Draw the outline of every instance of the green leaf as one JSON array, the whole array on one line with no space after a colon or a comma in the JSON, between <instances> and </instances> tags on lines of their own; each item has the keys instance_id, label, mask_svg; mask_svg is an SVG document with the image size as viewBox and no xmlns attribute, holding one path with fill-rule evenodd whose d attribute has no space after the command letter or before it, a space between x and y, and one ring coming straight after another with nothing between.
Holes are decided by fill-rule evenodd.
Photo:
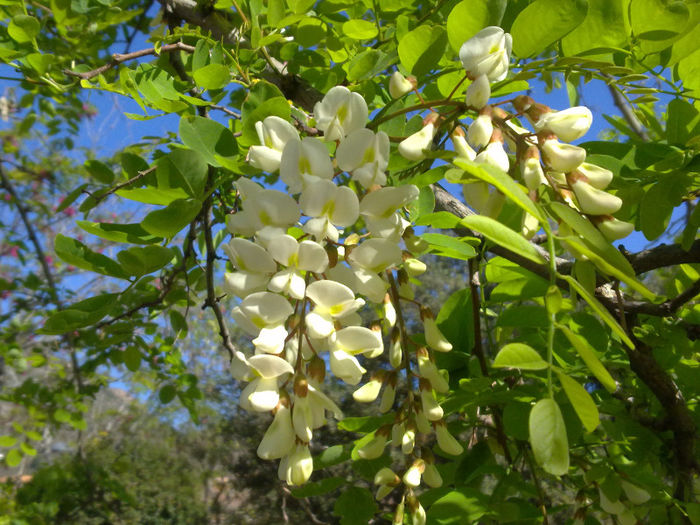
<instances>
[{"instance_id":1,"label":"green leaf","mask_svg":"<svg viewBox=\"0 0 700 525\"><path fill-rule=\"evenodd\" d=\"M489 240L527 259L540 264L545 264L545 260L535 247L518 233L505 226L496 220L486 216L477 215L473 215L464 218L459 222L464 226L480 233Z\"/></svg>"},{"instance_id":2,"label":"green leaf","mask_svg":"<svg viewBox=\"0 0 700 525\"><path fill-rule=\"evenodd\" d=\"M165 384L159 391L159 399L162 404L167 404L171 402L174 398L176 396L177 392L176 388L171 384Z\"/></svg>"},{"instance_id":3,"label":"green leaf","mask_svg":"<svg viewBox=\"0 0 700 525\"><path fill-rule=\"evenodd\" d=\"M486 497L476 489L465 487L461 487L460 489L449 492L435 501L430 507L428 511L429 522L441 525L459 525L467 523L475 523L488 512L488 507Z\"/></svg>"},{"instance_id":4,"label":"green leaf","mask_svg":"<svg viewBox=\"0 0 700 525\"><path fill-rule=\"evenodd\" d=\"M341 525L366 525L374 515L377 510L377 505L371 492L367 488L354 487L350 487L342 493L336 501L333 510L334 515L339 516Z\"/></svg>"},{"instance_id":5,"label":"green leaf","mask_svg":"<svg viewBox=\"0 0 700 525\"><path fill-rule=\"evenodd\" d=\"M449 212L442 211L439 212L422 215L415 221L415 226L429 226L438 229L451 229L456 227L459 223L461 219Z\"/></svg>"},{"instance_id":6,"label":"green leaf","mask_svg":"<svg viewBox=\"0 0 700 525\"><path fill-rule=\"evenodd\" d=\"M475 256L476 252L472 245L457 238L443 234L433 233L425 233L421 235L421 239L427 242L430 246L431 251L439 255L443 255L457 259L466 260Z\"/></svg>"},{"instance_id":7,"label":"green leaf","mask_svg":"<svg viewBox=\"0 0 700 525\"><path fill-rule=\"evenodd\" d=\"M538 401L530 412L529 421L529 439L537 463L548 473L558 476L564 475L568 472L569 464L569 453L566 429L560 408L554 400L549 398Z\"/></svg>"},{"instance_id":8,"label":"green leaf","mask_svg":"<svg viewBox=\"0 0 700 525\"><path fill-rule=\"evenodd\" d=\"M241 145L246 146L255 145L259 144L259 138L255 128L255 124L269 116L277 116L288 121L291 114L291 108L287 100L281 97L274 97L263 102L253 110L244 112L242 118L242 133L240 139Z\"/></svg>"},{"instance_id":9,"label":"green leaf","mask_svg":"<svg viewBox=\"0 0 700 525\"><path fill-rule=\"evenodd\" d=\"M376 49L366 49L349 60L343 67L346 71L348 80L355 82L361 80L367 80L379 74L395 61L395 54L388 54Z\"/></svg>"},{"instance_id":10,"label":"green leaf","mask_svg":"<svg viewBox=\"0 0 700 525\"><path fill-rule=\"evenodd\" d=\"M605 367L598 358L595 351L586 339L575 333L567 327L562 325L556 326L561 330L575 349L590 371L608 392L613 393L617 388L616 383Z\"/></svg>"},{"instance_id":11,"label":"green leaf","mask_svg":"<svg viewBox=\"0 0 700 525\"><path fill-rule=\"evenodd\" d=\"M657 52L667 48L683 34L690 19L690 13L686 2L662 0L632 0L629 5L629 18L633 35L641 39L640 46L644 53Z\"/></svg>"},{"instance_id":12,"label":"green leaf","mask_svg":"<svg viewBox=\"0 0 700 525\"><path fill-rule=\"evenodd\" d=\"M108 185L114 181L115 175L111 169L105 164L97 160L87 160L84 165L89 174L99 182Z\"/></svg>"},{"instance_id":13,"label":"green leaf","mask_svg":"<svg viewBox=\"0 0 700 525\"><path fill-rule=\"evenodd\" d=\"M668 142L674 144L685 144L689 139L694 137L700 133L700 113L694 106L683 99L675 98L668 103L668 115L666 131L666 137Z\"/></svg>"},{"instance_id":14,"label":"green leaf","mask_svg":"<svg viewBox=\"0 0 700 525\"><path fill-rule=\"evenodd\" d=\"M565 239L568 244L592 261L600 270L606 274L614 277L626 283L631 288L638 292L651 301L656 301L656 295L635 278L622 271L607 259L590 249L586 244L576 237L566 237Z\"/></svg>"},{"instance_id":15,"label":"green leaf","mask_svg":"<svg viewBox=\"0 0 700 525\"><path fill-rule=\"evenodd\" d=\"M86 270L119 278L126 279L128 276L117 262L101 254L92 251L82 243L74 239L58 234L55 239L54 244L55 254L67 263Z\"/></svg>"},{"instance_id":16,"label":"green leaf","mask_svg":"<svg viewBox=\"0 0 700 525\"><path fill-rule=\"evenodd\" d=\"M134 247L121 251L117 254L117 258L125 270L131 275L139 277L153 272L161 268L170 262L176 254L173 249L160 246L148 246L146 247Z\"/></svg>"},{"instance_id":17,"label":"green leaf","mask_svg":"<svg viewBox=\"0 0 700 525\"><path fill-rule=\"evenodd\" d=\"M329 478L325 478L315 482L308 483L301 487L293 487L291 490L292 495L297 498L304 498L326 494L338 488L347 483L346 479L339 477L331 477Z\"/></svg>"},{"instance_id":18,"label":"green leaf","mask_svg":"<svg viewBox=\"0 0 700 525\"><path fill-rule=\"evenodd\" d=\"M452 293L442 306L436 318L436 323L443 334L453 345L453 352L439 356L446 359L458 352L469 354L472 350L474 344L473 313L473 306L470 289L467 287Z\"/></svg>"},{"instance_id":19,"label":"green leaf","mask_svg":"<svg viewBox=\"0 0 700 525\"><path fill-rule=\"evenodd\" d=\"M9 468L13 468L17 466L21 463L22 459L22 455L18 449L12 449L6 454L5 461Z\"/></svg>"},{"instance_id":20,"label":"green leaf","mask_svg":"<svg viewBox=\"0 0 700 525\"><path fill-rule=\"evenodd\" d=\"M3 435L5 436L0 436L0 447L11 447L15 445L17 441L15 437L7 435Z\"/></svg>"},{"instance_id":21,"label":"green leaf","mask_svg":"<svg viewBox=\"0 0 700 525\"><path fill-rule=\"evenodd\" d=\"M128 370L132 372L136 372L139 369L142 358L141 352L139 350L136 346L128 346L123 352L123 361Z\"/></svg>"},{"instance_id":22,"label":"green leaf","mask_svg":"<svg viewBox=\"0 0 700 525\"><path fill-rule=\"evenodd\" d=\"M599 413L596 404L582 385L561 371L554 369L564 390L576 413L581 421L587 432L592 432L597 428L600 423Z\"/></svg>"},{"instance_id":23,"label":"green leaf","mask_svg":"<svg viewBox=\"0 0 700 525\"><path fill-rule=\"evenodd\" d=\"M377 36L378 32L376 24L372 22L360 19L353 20L350 20L342 24L342 32L350 38L357 40L370 40Z\"/></svg>"},{"instance_id":24,"label":"green leaf","mask_svg":"<svg viewBox=\"0 0 700 525\"><path fill-rule=\"evenodd\" d=\"M72 204L82 195L84 190L88 187L88 183L86 183L79 186L73 190L67 195L62 199L60 203L56 209L56 212L60 212L66 209Z\"/></svg>"},{"instance_id":25,"label":"green leaf","mask_svg":"<svg viewBox=\"0 0 700 525\"><path fill-rule=\"evenodd\" d=\"M528 345L521 343L509 343L502 348L497 354L492 366L496 368L515 368L525 370L542 370L548 368L549 364L543 360L538 352Z\"/></svg>"},{"instance_id":26,"label":"green leaf","mask_svg":"<svg viewBox=\"0 0 700 525\"><path fill-rule=\"evenodd\" d=\"M18 14L13 17L7 27L7 32L12 39L21 44L32 42L39 33L40 31L40 23L35 17L24 14Z\"/></svg>"},{"instance_id":27,"label":"green leaf","mask_svg":"<svg viewBox=\"0 0 700 525\"><path fill-rule=\"evenodd\" d=\"M576 280L570 276L564 275L559 276L567 281L576 291L593 309L601 318L620 338L629 348L635 348L633 343L619 324L606 308Z\"/></svg>"},{"instance_id":28,"label":"green leaf","mask_svg":"<svg viewBox=\"0 0 700 525\"><path fill-rule=\"evenodd\" d=\"M64 409L60 409L60 408L56 410L55 409L53 416L55 421L59 422L60 423L65 423L71 420L71 414L67 411Z\"/></svg>"},{"instance_id":29,"label":"green leaf","mask_svg":"<svg viewBox=\"0 0 700 525\"><path fill-rule=\"evenodd\" d=\"M25 455L31 456L35 456L37 454L37 450L26 442L20 442L20 447L22 451Z\"/></svg>"},{"instance_id":30,"label":"green leaf","mask_svg":"<svg viewBox=\"0 0 700 525\"><path fill-rule=\"evenodd\" d=\"M626 44L628 36L625 19L625 15L623 11L626 7L626 3L619 0L588 0L588 9L585 20L570 33L562 39L562 48L564 55L569 56L579 54L589 50L604 47L622 47Z\"/></svg>"},{"instance_id":31,"label":"green leaf","mask_svg":"<svg viewBox=\"0 0 700 525\"><path fill-rule=\"evenodd\" d=\"M198 69L193 72L193 79L198 86L209 90L215 90L223 88L229 83L231 74L228 67L222 64L209 64Z\"/></svg>"},{"instance_id":32,"label":"green leaf","mask_svg":"<svg viewBox=\"0 0 700 525\"><path fill-rule=\"evenodd\" d=\"M230 130L217 122L203 117L195 116L183 116L180 120L178 132L182 141L186 146L202 155L208 164L218 167L225 163L234 159L238 152L236 141Z\"/></svg>"},{"instance_id":33,"label":"green leaf","mask_svg":"<svg viewBox=\"0 0 700 525\"><path fill-rule=\"evenodd\" d=\"M343 445L335 445L330 447L329 447L313 458L314 470L318 470L341 463L349 459L350 459L350 451L346 449Z\"/></svg>"},{"instance_id":34,"label":"green leaf","mask_svg":"<svg viewBox=\"0 0 700 525\"><path fill-rule=\"evenodd\" d=\"M201 210L201 202L193 199L174 201L164 209L153 211L146 215L141 224L144 229L151 234L170 239L191 222Z\"/></svg>"},{"instance_id":35,"label":"green leaf","mask_svg":"<svg viewBox=\"0 0 700 525\"><path fill-rule=\"evenodd\" d=\"M448 16L446 25L449 42L454 51L458 52L463 43L473 36L482 29L488 26L499 26L504 13L507 2L506 0L463 0L454 7Z\"/></svg>"},{"instance_id":36,"label":"green leaf","mask_svg":"<svg viewBox=\"0 0 700 525\"><path fill-rule=\"evenodd\" d=\"M494 186L507 196L512 201L525 211L537 219L540 223L544 223L545 219L539 208L531 201L525 189L517 183L506 173L492 166L480 164L474 164L465 160L457 159L453 162L465 172L461 175L458 170L447 172L446 176L447 182L461 183L469 181L473 182L470 177L474 177Z\"/></svg>"},{"instance_id":37,"label":"green leaf","mask_svg":"<svg viewBox=\"0 0 700 525\"><path fill-rule=\"evenodd\" d=\"M100 294L100 295L83 300L51 315L46 321L43 327L39 332L48 335L61 335L96 323L104 317L113 307L118 297L118 294Z\"/></svg>"},{"instance_id":38,"label":"green leaf","mask_svg":"<svg viewBox=\"0 0 700 525\"><path fill-rule=\"evenodd\" d=\"M535 0L519 13L511 28L511 33L513 41L513 51L518 57L523 58L535 56L541 53L549 46L569 33L585 20L587 9L587 2L583 0Z\"/></svg>"},{"instance_id":39,"label":"green leaf","mask_svg":"<svg viewBox=\"0 0 700 525\"><path fill-rule=\"evenodd\" d=\"M162 238L154 236L142 228L140 224L118 224L83 221L75 221L80 228L89 233L104 239L121 243L140 244L155 244L161 242Z\"/></svg>"},{"instance_id":40,"label":"green leaf","mask_svg":"<svg viewBox=\"0 0 700 525\"><path fill-rule=\"evenodd\" d=\"M445 29L440 26L421 25L408 33L401 38L398 47L398 52L401 63L408 71L417 76L421 76L425 74L436 67L445 50L447 38Z\"/></svg>"},{"instance_id":41,"label":"green leaf","mask_svg":"<svg viewBox=\"0 0 700 525\"><path fill-rule=\"evenodd\" d=\"M177 148L165 156L158 159L157 164L156 176L158 183L158 190L162 191L171 188L183 188L189 196L196 198L201 197L205 189L208 172L207 163L203 156L195 151L184 148ZM163 205L171 204L168 202Z\"/></svg>"}]
</instances>

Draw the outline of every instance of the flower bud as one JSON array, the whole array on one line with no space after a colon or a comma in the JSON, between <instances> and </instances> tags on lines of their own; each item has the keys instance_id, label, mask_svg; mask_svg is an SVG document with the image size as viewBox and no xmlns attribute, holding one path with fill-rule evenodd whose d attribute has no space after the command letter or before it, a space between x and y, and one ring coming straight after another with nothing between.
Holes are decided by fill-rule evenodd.
<instances>
[{"instance_id":1,"label":"flower bud","mask_svg":"<svg viewBox=\"0 0 700 525\"><path fill-rule=\"evenodd\" d=\"M425 525L427 517L425 510L415 496L411 496L406 500L409 506L409 510L411 517L411 525Z\"/></svg>"},{"instance_id":2,"label":"flower bud","mask_svg":"<svg viewBox=\"0 0 700 525\"><path fill-rule=\"evenodd\" d=\"M373 482L377 485L384 485L397 486L400 482L400 478L388 467L381 468L375 475Z\"/></svg>"},{"instance_id":3,"label":"flower bud","mask_svg":"<svg viewBox=\"0 0 700 525\"><path fill-rule=\"evenodd\" d=\"M390 430L389 430L384 427L380 427L376 432L374 437L357 451L359 457L363 459L375 459L379 457L384 453L384 449L386 445Z\"/></svg>"},{"instance_id":4,"label":"flower bud","mask_svg":"<svg viewBox=\"0 0 700 525\"><path fill-rule=\"evenodd\" d=\"M414 461L410 468L405 472L402 478L405 485L412 488L418 487L420 485L421 477L425 469L425 461L417 457Z\"/></svg>"},{"instance_id":5,"label":"flower bud","mask_svg":"<svg viewBox=\"0 0 700 525\"><path fill-rule=\"evenodd\" d=\"M584 135L589 129L592 123L592 113L586 106L577 106L561 111L553 111L542 114L534 125L536 131L548 131L556 134L559 139L567 143L576 140Z\"/></svg>"},{"instance_id":6,"label":"flower bud","mask_svg":"<svg viewBox=\"0 0 700 525\"><path fill-rule=\"evenodd\" d=\"M395 383L387 382L387 383L383 390L379 409L381 413L385 413L389 411L393 406L395 398L396 390Z\"/></svg>"},{"instance_id":7,"label":"flower bud","mask_svg":"<svg viewBox=\"0 0 700 525\"><path fill-rule=\"evenodd\" d=\"M466 92L466 105L473 109L480 110L488 103L491 93L490 84L488 78L485 74L481 74L471 83Z\"/></svg>"},{"instance_id":8,"label":"flower bud","mask_svg":"<svg viewBox=\"0 0 700 525\"><path fill-rule=\"evenodd\" d=\"M647 491L636 485L634 485L625 480L621 480L621 485L622 489L625 493L630 502L635 505L641 505L645 503L650 499L651 495Z\"/></svg>"},{"instance_id":9,"label":"flower bud","mask_svg":"<svg viewBox=\"0 0 700 525\"><path fill-rule=\"evenodd\" d=\"M308 445L304 444L297 444L293 453L289 456L287 470L287 483L291 485L302 485L309 479L313 471L313 462Z\"/></svg>"},{"instance_id":10,"label":"flower bud","mask_svg":"<svg viewBox=\"0 0 700 525\"><path fill-rule=\"evenodd\" d=\"M358 402L369 403L375 401L378 396L382 386L382 378L378 376L373 376L369 382L357 389L353 394L353 398Z\"/></svg>"},{"instance_id":11,"label":"flower bud","mask_svg":"<svg viewBox=\"0 0 700 525\"><path fill-rule=\"evenodd\" d=\"M421 378L419 382L420 386L420 395L422 406L422 411L430 421L437 421L443 418L444 412L435 398L429 381L423 378Z\"/></svg>"},{"instance_id":12,"label":"flower bud","mask_svg":"<svg viewBox=\"0 0 700 525\"><path fill-rule=\"evenodd\" d=\"M426 462L425 466L425 470L423 474L423 479L426 484L431 487L436 488L441 487L443 483L443 480L434 463Z\"/></svg>"},{"instance_id":13,"label":"flower bud","mask_svg":"<svg viewBox=\"0 0 700 525\"><path fill-rule=\"evenodd\" d=\"M480 164L485 164L491 166L507 173L509 171L510 163L508 156L504 149L502 142L492 140L487 146L487 147L478 154L474 160L475 163ZM494 131L494 136L497 134Z\"/></svg>"},{"instance_id":14,"label":"flower bud","mask_svg":"<svg viewBox=\"0 0 700 525\"><path fill-rule=\"evenodd\" d=\"M415 88L415 79L411 80L412 77L406 78L400 72L396 71L390 76L389 88L389 92L392 98L396 99L401 97Z\"/></svg>"},{"instance_id":15,"label":"flower bud","mask_svg":"<svg viewBox=\"0 0 700 525\"><path fill-rule=\"evenodd\" d=\"M584 162L575 170L585 177L586 182L595 188L602 190L606 188L612 180L613 174L611 171L596 165Z\"/></svg>"},{"instance_id":16,"label":"flower bud","mask_svg":"<svg viewBox=\"0 0 700 525\"><path fill-rule=\"evenodd\" d=\"M554 170L566 173L573 171L583 163L586 157L586 151L582 148L567 144L563 144L552 138L548 138L543 142L542 149L545 163Z\"/></svg>"},{"instance_id":17,"label":"flower bud","mask_svg":"<svg viewBox=\"0 0 700 525\"><path fill-rule=\"evenodd\" d=\"M538 219L530 214L525 212L522 219L521 232L524 237L529 240L539 231L540 225Z\"/></svg>"},{"instance_id":18,"label":"flower bud","mask_svg":"<svg viewBox=\"0 0 700 525\"><path fill-rule=\"evenodd\" d=\"M598 222L594 221L597 227L609 242L621 239L628 236L634 229L634 224L632 223L621 221L610 216L601 216L602 220Z\"/></svg>"},{"instance_id":19,"label":"flower bud","mask_svg":"<svg viewBox=\"0 0 700 525\"><path fill-rule=\"evenodd\" d=\"M397 326L392 332L390 346L389 349L389 360L392 367L396 369L400 368L403 360L403 353L401 344L400 333Z\"/></svg>"},{"instance_id":20,"label":"flower bud","mask_svg":"<svg viewBox=\"0 0 700 525\"><path fill-rule=\"evenodd\" d=\"M423 347L418 349L417 354L418 368L420 376L428 380L432 388L441 393L446 393L449 389L449 384L440 373L435 363L430 360L427 349Z\"/></svg>"},{"instance_id":21,"label":"flower bud","mask_svg":"<svg viewBox=\"0 0 700 525\"><path fill-rule=\"evenodd\" d=\"M418 431L424 434L429 434L432 430L432 426L430 422L422 411L418 411L415 415L416 426Z\"/></svg>"},{"instance_id":22,"label":"flower bud","mask_svg":"<svg viewBox=\"0 0 700 525\"><path fill-rule=\"evenodd\" d=\"M429 248L429 244L424 240L420 237L415 234L412 228L408 227L404 232L403 237L407 250L414 254L419 254L425 252Z\"/></svg>"},{"instance_id":23,"label":"flower bud","mask_svg":"<svg viewBox=\"0 0 700 525\"><path fill-rule=\"evenodd\" d=\"M595 188L589 184L580 179L577 180L573 177L568 177L569 182L578 202L580 208L583 213L591 215L609 215L614 213L619 210L622 205L621 199L606 192Z\"/></svg>"},{"instance_id":24,"label":"flower bud","mask_svg":"<svg viewBox=\"0 0 700 525\"><path fill-rule=\"evenodd\" d=\"M295 434L291 418L291 412L287 407L280 405L275 415L272 423L268 428L263 437L257 449L257 454L260 458L268 460L281 458L289 454L293 449L295 442Z\"/></svg>"},{"instance_id":25,"label":"flower bud","mask_svg":"<svg viewBox=\"0 0 700 525\"><path fill-rule=\"evenodd\" d=\"M394 517L392 521L394 525L399 525L404 523L404 503L402 500L396 507L395 511L394 512Z\"/></svg>"},{"instance_id":26,"label":"flower bud","mask_svg":"<svg viewBox=\"0 0 700 525\"><path fill-rule=\"evenodd\" d=\"M471 146L477 149L484 147L489 143L494 130L490 114L480 114L469 126L467 134L467 140Z\"/></svg>"},{"instance_id":27,"label":"flower bud","mask_svg":"<svg viewBox=\"0 0 700 525\"><path fill-rule=\"evenodd\" d=\"M438 445L445 453L457 456L462 454L463 448L460 444L449 432L444 422L440 421L435 424L435 432Z\"/></svg>"},{"instance_id":28,"label":"flower bud","mask_svg":"<svg viewBox=\"0 0 700 525\"><path fill-rule=\"evenodd\" d=\"M473 161L476 156L476 152L472 148L466 141L464 132L461 127L457 127L452 133L451 137L453 144L454 150L458 158L465 159L471 161Z\"/></svg>"},{"instance_id":29,"label":"flower bud","mask_svg":"<svg viewBox=\"0 0 700 525\"><path fill-rule=\"evenodd\" d=\"M394 307L390 297L388 293L384 296L383 307L383 323L386 330L390 329L394 327L396 323L397 319L397 313Z\"/></svg>"},{"instance_id":30,"label":"flower bud","mask_svg":"<svg viewBox=\"0 0 700 525\"><path fill-rule=\"evenodd\" d=\"M409 276L416 277L424 273L427 269L427 265L423 262L417 259L413 258L407 258L404 262L404 266Z\"/></svg>"},{"instance_id":31,"label":"flower bud","mask_svg":"<svg viewBox=\"0 0 700 525\"><path fill-rule=\"evenodd\" d=\"M548 184L540 163L540 157L538 148L535 146L530 146L525 154L525 159L520 163L522 177L525 184L530 190L536 190L543 184Z\"/></svg>"},{"instance_id":32,"label":"flower bud","mask_svg":"<svg viewBox=\"0 0 700 525\"><path fill-rule=\"evenodd\" d=\"M436 323L432 313L429 309L421 308L421 317L423 321L426 341L429 347L430 347L434 350L442 352L448 352L452 349L452 345L445 337L439 329Z\"/></svg>"},{"instance_id":33,"label":"flower bud","mask_svg":"<svg viewBox=\"0 0 700 525\"><path fill-rule=\"evenodd\" d=\"M403 454L408 455L412 453L415 446L415 437L416 439L415 429L411 426L404 431L401 440L401 449Z\"/></svg>"},{"instance_id":34,"label":"flower bud","mask_svg":"<svg viewBox=\"0 0 700 525\"><path fill-rule=\"evenodd\" d=\"M436 132L433 122L429 122L422 129L406 138L400 144L399 142L398 150L401 155L408 160L417 161L421 160L425 158L424 150L429 150Z\"/></svg>"}]
</instances>

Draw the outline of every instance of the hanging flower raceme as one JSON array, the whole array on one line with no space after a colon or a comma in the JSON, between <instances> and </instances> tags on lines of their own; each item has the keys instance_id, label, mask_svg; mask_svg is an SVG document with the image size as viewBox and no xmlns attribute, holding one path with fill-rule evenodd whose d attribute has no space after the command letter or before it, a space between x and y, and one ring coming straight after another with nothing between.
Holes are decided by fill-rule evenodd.
<instances>
[{"instance_id":1,"label":"hanging flower raceme","mask_svg":"<svg viewBox=\"0 0 700 525\"><path fill-rule=\"evenodd\" d=\"M553 133L561 140L568 143L581 138L589 129L592 123L592 113L586 106L578 106L559 111L551 111L542 114L534 124L535 132L545 131Z\"/></svg>"},{"instance_id":2,"label":"hanging flower raceme","mask_svg":"<svg viewBox=\"0 0 700 525\"><path fill-rule=\"evenodd\" d=\"M243 298L252 293L262 291L266 289L271 275L276 271L277 267L274 260L264 248L246 239L234 238L222 246L232 265L238 271L225 274L224 288L226 292Z\"/></svg>"},{"instance_id":3,"label":"hanging flower raceme","mask_svg":"<svg viewBox=\"0 0 700 525\"><path fill-rule=\"evenodd\" d=\"M363 97L357 93L352 92L344 86L337 86L330 89L321 101L314 106L314 115L317 128L324 132L324 140L329 141L340 140L352 132L365 126L368 118L368 110L367 105Z\"/></svg>"},{"instance_id":4,"label":"hanging flower raceme","mask_svg":"<svg viewBox=\"0 0 700 525\"><path fill-rule=\"evenodd\" d=\"M310 336L314 338L324 338L330 336L335 330L335 322L353 314L364 304L364 300L356 297L352 290L346 286L338 282L326 280L312 282L306 289L306 295L314 304L313 310L306 315L305 322Z\"/></svg>"},{"instance_id":5,"label":"hanging flower raceme","mask_svg":"<svg viewBox=\"0 0 700 525\"><path fill-rule=\"evenodd\" d=\"M299 141L299 134L290 123L276 116L268 116L262 121L256 122L255 126L261 145L255 145L250 147L248 152L247 161L254 167L270 173L277 171L279 168L283 150L286 144L290 141Z\"/></svg>"},{"instance_id":6,"label":"hanging flower raceme","mask_svg":"<svg viewBox=\"0 0 700 525\"><path fill-rule=\"evenodd\" d=\"M459 57L464 68L471 77L476 78L484 74L491 82L503 80L506 76L508 71L512 44L511 34L505 33L500 27L490 26L480 31L461 46L459 53Z\"/></svg>"},{"instance_id":7,"label":"hanging flower raceme","mask_svg":"<svg viewBox=\"0 0 700 525\"><path fill-rule=\"evenodd\" d=\"M321 245L313 241L305 240L299 242L290 235L282 235L272 239L268 247L270 256L276 261L286 267L271 278L268 287L270 291L285 293L295 299L303 299L306 286L302 272L311 272L319 274L325 271L329 262L327 253Z\"/></svg>"},{"instance_id":8,"label":"hanging flower raceme","mask_svg":"<svg viewBox=\"0 0 700 525\"><path fill-rule=\"evenodd\" d=\"M241 394L241 405L244 409L262 412L273 410L278 404L280 400L279 387L279 381L281 377L294 372L290 364L285 360L275 355L259 354L248 358L248 362L256 377L245 387Z\"/></svg>"},{"instance_id":9,"label":"hanging flower raceme","mask_svg":"<svg viewBox=\"0 0 700 525\"><path fill-rule=\"evenodd\" d=\"M256 337L253 341L257 350L272 354L279 354L283 349L287 331L285 327L286 320L292 315L294 310L288 301L283 296L269 292L258 292L249 295L237 306L233 309L232 314L238 325L249 334Z\"/></svg>"}]
</instances>

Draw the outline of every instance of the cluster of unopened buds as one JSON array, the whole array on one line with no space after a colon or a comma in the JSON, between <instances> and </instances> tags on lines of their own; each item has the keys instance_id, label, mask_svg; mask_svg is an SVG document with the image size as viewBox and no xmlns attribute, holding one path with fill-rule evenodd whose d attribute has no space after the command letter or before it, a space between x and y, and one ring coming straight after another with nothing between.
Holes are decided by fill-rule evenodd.
<instances>
[{"instance_id":1,"label":"cluster of unopened buds","mask_svg":"<svg viewBox=\"0 0 700 525\"><path fill-rule=\"evenodd\" d=\"M433 435L441 452L458 456L464 449L448 430L438 399L449 390L446 372L437 368L434 353L453 349L438 327L433 312L415 300L411 281L426 269L416 257L428 247L411 229L404 210L420 193L414 185L386 186L391 142L385 132L367 129L368 107L361 95L337 85L315 106L311 122L323 137L303 136L287 121L273 115L255 124L261 144L249 148L248 161L254 168L279 176L287 190L267 189L244 176L236 181L239 208L227 218L227 226L233 237L224 247L234 271L225 274L224 291L241 299L232 314L236 324L253 338L254 355L236 351L230 367L235 378L247 383L239 398L243 409L274 414L257 450L261 459L279 459L279 477L291 485L305 484L313 472L313 462L309 446L315 430L325 424L328 413L341 419L341 409L322 391L326 369L348 385L359 385L367 373L360 360L387 356L387 365L381 365L352 395L357 402L379 402L380 413L394 412L396 419L362 440L355 453L364 460L380 457L390 443L407 457L403 470L381 469L375 476L378 500L401 485L404 492L394 518L400 524L406 511L415 525L425 523L425 512L413 491L422 483L435 488L443 483L429 444ZM456 157L509 172L511 163L503 142L510 144L531 197L536 200L541 185L551 185L567 203L591 218L608 238L619 236L629 227L607 216L619 209L621 200L603 191L613 175L608 171L585 162L585 150L568 144L588 131L592 116L585 107L555 112L523 96L512 100L517 113L532 122L534 132L518 127L502 108L490 105L491 83L506 78L510 58L511 38L498 27L485 28L461 47L460 58L471 81L466 94L466 107L479 113L465 132L458 127L451 134ZM399 143L398 152L411 161L424 159L440 126L440 116L431 112L422 129ZM463 185L466 202L481 214L496 216L505 197L482 181ZM390 79L389 91L396 99L417 88L414 80L396 73ZM424 338L409 334L402 309L407 306L419 308ZM534 234L539 226L526 216L523 233ZM364 327L360 312L375 318Z\"/></svg>"}]
</instances>

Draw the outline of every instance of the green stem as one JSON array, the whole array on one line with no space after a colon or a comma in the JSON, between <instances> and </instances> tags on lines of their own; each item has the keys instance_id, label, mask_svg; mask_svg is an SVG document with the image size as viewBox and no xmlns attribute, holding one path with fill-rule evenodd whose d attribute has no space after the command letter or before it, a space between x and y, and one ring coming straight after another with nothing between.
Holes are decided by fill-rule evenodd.
<instances>
[{"instance_id":1,"label":"green stem","mask_svg":"<svg viewBox=\"0 0 700 525\"><path fill-rule=\"evenodd\" d=\"M553 387L552 372L553 356L554 340L556 321L556 313L552 311L548 312L549 322L547 344L547 359L549 366L547 372L547 381L549 398L553 398ZM550 284L556 286L557 273L556 266L556 254L554 241L554 237L549 224L545 224L544 228L547 235L547 244L549 255L549 264Z\"/></svg>"}]
</instances>

